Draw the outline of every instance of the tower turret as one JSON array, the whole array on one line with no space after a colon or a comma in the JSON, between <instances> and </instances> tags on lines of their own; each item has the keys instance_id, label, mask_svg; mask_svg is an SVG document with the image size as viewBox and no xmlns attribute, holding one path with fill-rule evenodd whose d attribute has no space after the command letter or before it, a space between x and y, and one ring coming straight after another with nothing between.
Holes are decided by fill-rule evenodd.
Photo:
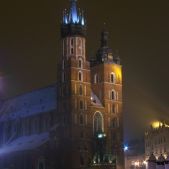
<instances>
[{"instance_id":1,"label":"tower turret","mask_svg":"<svg viewBox=\"0 0 169 169\"><path fill-rule=\"evenodd\" d=\"M109 32L104 29L101 33L101 41L100 39L101 44L99 50L97 52L96 59L97 60L93 62L96 63L113 63L120 64L120 60L119 55L115 52L113 52L112 48L110 48L108 44L109 38Z\"/></svg>"},{"instance_id":2,"label":"tower turret","mask_svg":"<svg viewBox=\"0 0 169 169\"><path fill-rule=\"evenodd\" d=\"M97 62L107 62L105 61L113 62L113 53L112 49L108 47L109 32L105 30L103 30L101 34L101 45L97 53Z\"/></svg>"}]
</instances>

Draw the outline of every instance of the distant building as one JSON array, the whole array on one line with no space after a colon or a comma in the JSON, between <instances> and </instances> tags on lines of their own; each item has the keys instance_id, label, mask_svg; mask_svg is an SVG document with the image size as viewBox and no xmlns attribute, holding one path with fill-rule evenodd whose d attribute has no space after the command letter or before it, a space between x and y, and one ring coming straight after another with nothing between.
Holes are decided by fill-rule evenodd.
<instances>
[{"instance_id":1,"label":"distant building","mask_svg":"<svg viewBox=\"0 0 169 169\"><path fill-rule=\"evenodd\" d=\"M140 155L137 155L125 156L125 169L146 169L146 165L145 158L144 154Z\"/></svg>"},{"instance_id":2,"label":"distant building","mask_svg":"<svg viewBox=\"0 0 169 169\"><path fill-rule=\"evenodd\" d=\"M169 154L169 125L165 124L167 123L158 122L154 122L151 126L151 127L148 128L145 133L145 156L147 160L151 154L154 154L157 160L162 154L166 159L168 152Z\"/></svg>"},{"instance_id":3,"label":"distant building","mask_svg":"<svg viewBox=\"0 0 169 169\"><path fill-rule=\"evenodd\" d=\"M155 154L151 154L148 159L146 163L146 169L169 169L169 155L167 158L162 155L159 156L158 159L153 155Z\"/></svg>"},{"instance_id":4,"label":"distant building","mask_svg":"<svg viewBox=\"0 0 169 169\"><path fill-rule=\"evenodd\" d=\"M144 139L139 139L141 140L133 140L128 143L128 150L125 151L125 169L136 169L134 168L141 169L145 169L146 165L145 159L144 148Z\"/></svg>"},{"instance_id":5,"label":"distant building","mask_svg":"<svg viewBox=\"0 0 169 169\"><path fill-rule=\"evenodd\" d=\"M122 92L122 66L119 58L108 45L108 32L104 30L101 35L101 42L100 47L94 60L90 61L89 57L86 54L86 21L83 12L77 6L77 0L71 0L70 9L63 12L63 19L61 25L61 54L58 58L57 72L58 74L57 84L10 99L3 102L0 108L0 169L83 169L87 168L100 169L108 168L115 169L124 169L123 134Z\"/></svg>"}]
</instances>

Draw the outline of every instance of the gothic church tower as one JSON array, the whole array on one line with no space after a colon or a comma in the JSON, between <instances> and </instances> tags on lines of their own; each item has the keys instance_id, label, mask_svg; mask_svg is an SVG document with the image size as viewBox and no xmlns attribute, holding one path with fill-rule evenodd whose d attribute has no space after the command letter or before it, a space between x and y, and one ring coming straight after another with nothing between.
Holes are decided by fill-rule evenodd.
<instances>
[{"instance_id":1,"label":"gothic church tower","mask_svg":"<svg viewBox=\"0 0 169 169\"><path fill-rule=\"evenodd\" d=\"M59 136L60 140L61 158L60 162L61 162L60 167L65 169L70 168L82 168L88 165L91 161L89 152L91 152L91 140L88 138L90 134L90 128L88 123L88 119L90 115L89 107L90 103L91 94L90 71L90 65L87 60L86 53L86 29L85 20L83 15L83 11L78 10L77 7L76 0L71 0L70 10L63 12L63 19L61 27L61 36L62 50L62 54L59 61L58 68L58 90L59 88L58 97L58 117L60 125L60 134Z\"/></svg>"},{"instance_id":2,"label":"gothic church tower","mask_svg":"<svg viewBox=\"0 0 169 169\"><path fill-rule=\"evenodd\" d=\"M57 135L59 146L57 153L58 167L62 169L99 168L103 168L106 166L110 166L107 168L112 168L123 169L122 128L122 81L121 66L118 58L114 56L112 51L108 46L108 32L104 31L102 32L101 41L101 46L98 52L96 60L91 63L86 55L86 21L84 17L83 11L77 8L77 0L70 0L70 9L63 12L63 20L61 26L61 36L62 50L61 55L58 60L58 81L57 86L58 90L57 95L57 120L59 125Z\"/></svg>"}]
</instances>

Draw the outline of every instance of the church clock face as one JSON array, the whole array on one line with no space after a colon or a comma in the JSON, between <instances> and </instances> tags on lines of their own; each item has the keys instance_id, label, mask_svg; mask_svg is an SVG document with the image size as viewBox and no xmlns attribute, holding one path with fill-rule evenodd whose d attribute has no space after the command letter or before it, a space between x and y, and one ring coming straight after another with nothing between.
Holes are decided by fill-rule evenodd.
<instances>
[{"instance_id":1,"label":"church clock face","mask_svg":"<svg viewBox=\"0 0 169 169\"><path fill-rule=\"evenodd\" d=\"M82 39L78 38L77 41L77 51L78 55L80 55L81 57L82 53Z\"/></svg>"}]
</instances>

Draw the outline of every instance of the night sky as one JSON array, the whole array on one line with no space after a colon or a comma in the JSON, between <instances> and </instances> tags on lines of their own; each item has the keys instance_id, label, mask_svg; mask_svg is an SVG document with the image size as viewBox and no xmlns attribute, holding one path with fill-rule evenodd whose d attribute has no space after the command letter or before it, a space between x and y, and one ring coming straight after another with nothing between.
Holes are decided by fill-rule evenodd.
<instances>
[{"instance_id":1,"label":"night sky","mask_svg":"<svg viewBox=\"0 0 169 169\"><path fill-rule=\"evenodd\" d=\"M110 32L110 45L114 50L118 50L123 64L123 85L125 124L125 140L143 136L144 127L154 120L159 119L169 121L169 1L167 0L116 1L112 0L78 0L79 7L85 10L87 21L88 32L87 39L87 50L88 56L93 57L100 43L100 33L106 23L107 30ZM27 1L19 0L14 1L10 0L0 2L0 81L0 97L7 98L51 84L56 82L57 59L59 54L60 24L63 9L69 7L69 0L31 0Z\"/></svg>"}]
</instances>

